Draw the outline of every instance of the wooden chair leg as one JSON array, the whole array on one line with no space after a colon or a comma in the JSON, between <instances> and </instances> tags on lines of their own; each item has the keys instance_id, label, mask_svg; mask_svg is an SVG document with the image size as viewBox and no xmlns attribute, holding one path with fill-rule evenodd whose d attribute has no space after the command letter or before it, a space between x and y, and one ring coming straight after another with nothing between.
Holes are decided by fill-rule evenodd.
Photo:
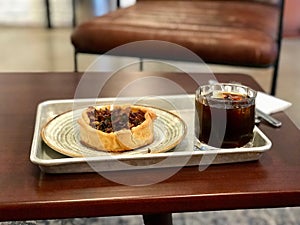
<instances>
[{"instance_id":1,"label":"wooden chair leg","mask_svg":"<svg viewBox=\"0 0 300 225\"><path fill-rule=\"evenodd\" d=\"M144 225L173 225L172 219L172 215L171 213L169 214L157 214L143 215Z\"/></svg>"}]
</instances>

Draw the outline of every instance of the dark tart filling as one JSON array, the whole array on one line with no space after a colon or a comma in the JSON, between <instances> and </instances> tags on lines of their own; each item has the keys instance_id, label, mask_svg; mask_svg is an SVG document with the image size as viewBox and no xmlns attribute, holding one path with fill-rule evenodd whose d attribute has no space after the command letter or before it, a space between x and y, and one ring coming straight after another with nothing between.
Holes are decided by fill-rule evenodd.
<instances>
[{"instance_id":1,"label":"dark tart filling","mask_svg":"<svg viewBox=\"0 0 300 225\"><path fill-rule=\"evenodd\" d=\"M139 125L145 121L145 114L142 110L138 110L134 112L132 110L130 107L123 108L119 107L117 107L112 110L111 110L107 108L103 108L97 109L91 106L88 109L87 114L89 118L90 122L89 125L95 129L108 133L114 132L117 131L124 129L130 129Z\"/></svg>"}]
</instances>

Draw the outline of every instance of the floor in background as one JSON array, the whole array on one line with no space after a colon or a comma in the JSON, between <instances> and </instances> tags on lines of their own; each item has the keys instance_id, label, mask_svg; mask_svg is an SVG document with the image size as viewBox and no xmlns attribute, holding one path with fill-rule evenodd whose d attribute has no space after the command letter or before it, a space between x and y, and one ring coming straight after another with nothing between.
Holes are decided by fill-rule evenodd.
<instances>
[{"instance_id":1,"label":"floor in background","mask_svg":"<svg viewBox=\"0 0 300 225\"><path fill-rule=\"evenodd\" d=\"M46 29L45 10L42 0L0 0L0 46L1 50L0 61L0 72L65 71L73 71L73 50L70 40L70 35L72 31L71 24L71 10L70 6L71 0L62 0L58 1L52 0L52 12L54 29ZM174 214L174 225L202 225L200 224L223 225L228 224L235 225L239 224L258 225L300 225L300 207L293 208L267 209L192 213L184 213ZM277 96L281 98L292 102L293 106L286 111L292 120L300 127L300 93L299 89L300 85L300 38L283 39L282 53L280 60L280 66ZM1 225L24 224L58 225L62 224L67 225L77 224L128 225L138 225L142 224L142 220L140 216L125 216L123 217L117 217L97 218L36 221L12 222L0 222ZM212 70L216 72L233 72L249 74L254 77L263 88L267 91L270 89L271 69L250 69L234 67L209 65ZM104 6L109 8L111 3L109 0L77 0L77 14L80 22L95 14L99 14L103 13L100 8L97 12L93 11L95 6L100 2ZM79 55L79 62L80 70L85 72L97 56L86 55ZM124 59L113 57L107 57L103 69L111 68L117 70ZM197 67L192 64L186 64L192 71ZM154 68L146 68L150 70Z\"/></svg>"},{"instance_id":2,"label":"floor in background","mask_svg":"<svg viewBox=\"0 0 300 225\"><path fill-rule=\"evenodd\" d=\"M279 208L277 209L259 209L243 210L223 211L188 213L179 213L173 214L173 224L176 225L300 225L300 208ZM0 225L49 225L142 225L143 221L141 216L118 216L114 217L108 217L100 218L96 217L92 218L81 218L57 220L47 220L14 222L14 221L0 223Z\"/></svg>"}]
</instances>

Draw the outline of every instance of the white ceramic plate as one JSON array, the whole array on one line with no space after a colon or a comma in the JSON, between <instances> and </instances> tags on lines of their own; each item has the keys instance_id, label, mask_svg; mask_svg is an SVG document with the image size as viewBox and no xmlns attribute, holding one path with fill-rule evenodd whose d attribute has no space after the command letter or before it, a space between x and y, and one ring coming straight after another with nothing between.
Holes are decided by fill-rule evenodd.
<instances>
[{"instance_id":1,"label":"white ceramic plate","mask_svg":"<svg viewBox=\"0 0 300 225\"><path fill-rule=\"evenodd\" d=\"M83 109L80 110L70 111L59 115L47 123L45 127L42 130L41 135L43 140L49 147L58 152L71 157L92 157L109 155L114 153L110 153L93 149L81 144L79 133L79 124L78 126L77 121ZM149 145L130 151L122 153L115 153L114 154L131 155L135 154L156 153L169 151L178 145L184 138L186 134L186 126L184 122L181 118L174 114L164 110L152 107L148 107L157 114L157 118L154 122L154 142Z\"/></svg>"}]
</instances>

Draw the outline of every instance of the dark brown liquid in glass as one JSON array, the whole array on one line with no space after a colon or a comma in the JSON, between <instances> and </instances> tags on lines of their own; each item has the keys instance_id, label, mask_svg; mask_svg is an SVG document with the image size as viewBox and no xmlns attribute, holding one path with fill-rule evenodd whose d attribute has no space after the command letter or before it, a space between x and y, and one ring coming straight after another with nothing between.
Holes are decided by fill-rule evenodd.
<instances>
[{"instance_id":1,"label":"dark brown liquid in glass","mask_svg":"<svg viewBox=\"0 0 300 225\"><path fill-rule=\"evenodd\" d=\"M255 109L254 100L249 98L246 96L233 93L227 93L222 93L222 97L205 99L198 99L195 103L197 115L195 122L196 122L196 135L200 141L215 147L228 148L241 147L248 143L253 138L253 134L255 114ZM225 135L219 134L222 129L225 130ZM212 129L212 120L214 120L214 126ZM213 138L209 139L212 134ZM233 101L226 101L231 100Z\"/></svg>"}]
</instances>

